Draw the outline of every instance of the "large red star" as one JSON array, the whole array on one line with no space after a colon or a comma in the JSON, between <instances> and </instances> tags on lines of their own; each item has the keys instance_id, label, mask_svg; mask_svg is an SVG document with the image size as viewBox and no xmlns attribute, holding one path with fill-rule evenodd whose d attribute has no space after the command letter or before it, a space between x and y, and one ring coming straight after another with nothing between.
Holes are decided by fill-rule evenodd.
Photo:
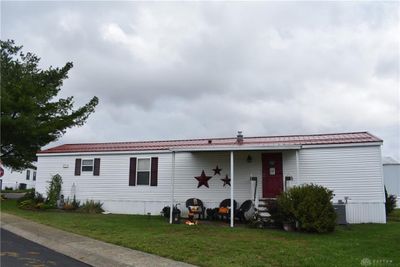
<instances>
[{"instance_id":1,"label":"large red star","mask_svg":"<svg viewBox=\"0 0 400 267\"><path fill-rule=\"evenodd\" d=\"M223 186L225 187L225 185L227 185L231 186L230 182L231 180L228 176L227 174L226 177L223 179L219 179L224 182Z\"/></svg>"},{"instance_id":2,"label":"large red star","mask_svg":"<svg viewBox=\"0 0 400 267\"><path fill-rule=\"evenodd\" d=\"M198 184L198 188L202 186L203 185L204 185L208 188L209 188L208 181L208 180L212 178L211 176L206 176L205 172L203 171L205 170L203 170L200 176L195 177L196 181L197 179L199 183Z\"/></svg>"}]
</instances>

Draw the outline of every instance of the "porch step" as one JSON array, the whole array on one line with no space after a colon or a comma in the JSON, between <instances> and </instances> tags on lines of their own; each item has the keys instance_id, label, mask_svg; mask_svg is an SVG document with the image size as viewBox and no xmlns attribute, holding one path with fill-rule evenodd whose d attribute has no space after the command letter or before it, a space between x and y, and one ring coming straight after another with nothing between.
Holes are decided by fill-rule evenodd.
<instances>
[{"instance_id":1,"label":"porch step","mask_svg":"<svg viewBox=\"0 0 400 267\"><path fill-rule=\"evenodd\" d=\"M268 207L262 207L258 206L257 210L261 212L266 211L267 212L268 211Z\"/></svg>"},{"instance_id":2,"label":"porch step","mask_svg":"<svg viewBox=\"0 0 400 267\"><path fill-rule=\"evenodd\" d=\"M271 214L265 211L260 211L259 214L260 217L263 218L267 218L271 216Z\"/></svg>"},{"instance_id":3,"label":"porch step","mask_svg":"<svg viewBox=\"0 0 400 267\"><path fill-rule=\"evenodd\" d=\"M277 202L276 198L261 198L258 200L258 204L257 208L259 211L261 216L262 213L266 213L267 217L271 216L270 215L270 211L276 209L276 202Z\"/></svg>"}]
</instances>

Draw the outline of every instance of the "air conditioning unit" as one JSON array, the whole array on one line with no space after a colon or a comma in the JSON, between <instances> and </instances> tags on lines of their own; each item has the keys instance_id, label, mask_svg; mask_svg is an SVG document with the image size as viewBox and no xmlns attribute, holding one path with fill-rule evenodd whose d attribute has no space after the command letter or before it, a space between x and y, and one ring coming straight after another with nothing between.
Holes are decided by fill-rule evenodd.
<instances>
[{"instance_id":1,"label":"air conditioning unit","mask_svg":"<svg viewBox=\"0 0 400 267\"><path fill-rule=\"evenodd\" d=\"M333 206L337 215L336 223L340 225L345 225L347 224L346 213L346 205L344 204L333 204Z\"/></svg>"}]
</instances>

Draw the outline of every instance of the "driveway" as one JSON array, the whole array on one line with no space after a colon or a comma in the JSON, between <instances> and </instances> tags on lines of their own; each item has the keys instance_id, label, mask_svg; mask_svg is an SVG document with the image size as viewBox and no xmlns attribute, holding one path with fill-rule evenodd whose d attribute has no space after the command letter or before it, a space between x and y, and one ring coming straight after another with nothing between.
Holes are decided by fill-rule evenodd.
<instances>
[{"instance_id":1,"label":"driveway","mask_svg":"<svg viewBox=\"0 0 400 267\"><path fill-rule=\"evenodd\" d=\"M14 267L24 267L28 266L37 267L86 267L91 266L86 264L64 255L14 234L1 228L1 266Z\"/></svg>"}]
</instances>

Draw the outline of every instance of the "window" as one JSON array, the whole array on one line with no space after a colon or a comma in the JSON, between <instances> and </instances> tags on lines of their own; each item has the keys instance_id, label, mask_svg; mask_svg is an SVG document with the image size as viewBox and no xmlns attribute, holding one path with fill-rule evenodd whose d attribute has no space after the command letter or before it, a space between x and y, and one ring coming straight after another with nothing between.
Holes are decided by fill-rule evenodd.
<instances>
[{"instance_id":1,"label":"window","mask_svg":"<svg viewBox=\"0 0 400 267\"><path fill-rule=\"evenodd\" d=\"M26 173L26 180L29 180L30 178L30 170L27 170Z\"/></svg>"},{"instance_id":2,"label":"window","mask_svg":"<svg viewBox=\"0 0 400 267\"><path fill-rule=\"evenodd\" d=\"M93 159L89 159L85 160L82 160L82 172L92 172L93 170Z\"/></svg>"},{"instance_id":3,"label":"window","mask_svg":"<svg viewBox=\"0 0 400 267\"><path fill-rule=\"evenodd\" d=\"M33 171L33 176L32 177L33 181L36 181L36 171Z\"/></svg>"},{"instance_id":4,"label":"window","mask_svg":"<svg viewBox=\"0 0 400 267\"><path fill-rule=\"evenodd\" d=\"M150 185L150 158L146 158L142 159L138 159L137 164L137 185Z\"/></svg>"}]
</instances>

